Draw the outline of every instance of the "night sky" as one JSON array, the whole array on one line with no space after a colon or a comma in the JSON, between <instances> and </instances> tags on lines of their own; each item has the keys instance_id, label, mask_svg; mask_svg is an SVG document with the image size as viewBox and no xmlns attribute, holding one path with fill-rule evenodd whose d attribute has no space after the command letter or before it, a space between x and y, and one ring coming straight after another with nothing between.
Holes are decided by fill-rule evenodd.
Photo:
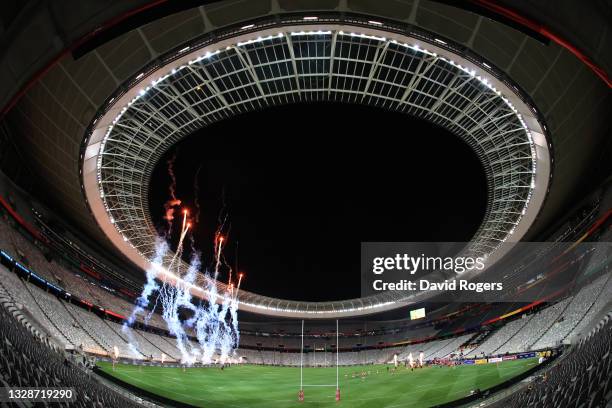
<instances>
[{"instance_id":1,"label":"night sky","mask_svg":"<svg viewBox=\"0 0 612 408\"><path fill-rule=\"evenodd\" d=\"M200 130L169 151L154 170L150 190L150 204L155 224L163 228L163 204L168 200L170 180L167 162L173 156L177 195L193 213L197 194L201 212L194 231L195 247L202 251L205 264L211 262L214 235L220 214L227 215L229 223L228 242L224 252L229 262L247 275L242 287L260 294L298 300L318 301L360 297L360 242L365 241L469 241L478 227L486 209L486 179L479 160L464 142L444 130L406 115L359 105L327 104L299 104L272 108L235 117Z\"/></svg>"}]
</instances>

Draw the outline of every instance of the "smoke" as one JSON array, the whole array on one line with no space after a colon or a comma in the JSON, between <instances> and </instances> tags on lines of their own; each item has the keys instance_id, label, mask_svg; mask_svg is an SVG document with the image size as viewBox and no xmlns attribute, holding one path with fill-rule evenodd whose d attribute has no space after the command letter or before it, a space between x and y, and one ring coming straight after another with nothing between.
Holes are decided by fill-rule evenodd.
<instances>
[{"instance_id":1,"label":"smoke","mask_svg":"<svg viewBox=\"0 0 612 408\"><path fill-rule=\"evenodd\" d=\"M169 200L164 204L164 208L165 214L163 218L167 221L168 225L168 234L171 230L172 226L172 222L174 218L174 213L177 207L181 205L181 200L177 199L176 194L176 177L174 171L174 164L176 160L176 151L167 162L168 170L168 174L171 181L169 187Z\"/></svg>"},{"instance_id":2,"label":"smoke","mask_svg":"<svg viewBox=\"0 0 612 408\"><path fill-rule=\"evenodd\" d=\"M175 199L174 200L170 200L165 203L164 206L165 214L163 218L169 223L168 227L171 228L171 222L173 221L174 217L174 213L177 207L181 205L181 200Z\"/></svg>"},{"instance_id":3,"label":"smoke","mask_svg":"<svg viewBox=\"0 0 612 408\"><path fill-rule=\"evenodd\" d=\"M168 168L168 173L170 177L171 181L169 188L170 199L172 200L176 200L176 177L174 171L174 164L176 160L176 158L177 152L175 151L173 155L171 157L167 162Z\"/></svg>"},{"instance_id":4,"label":"smoke","mask_svg":"<svg viewBox=\"0 0 612 408\"><path fill-rule=\"evenodd\" d=\"M199 223L200 211L199 195L200 191L199 184L199 176L202 166L203 165L200 165L195 173L193 186L194 198L195 218L194 220L197 225Z\"/></svg>"}]
</instances>

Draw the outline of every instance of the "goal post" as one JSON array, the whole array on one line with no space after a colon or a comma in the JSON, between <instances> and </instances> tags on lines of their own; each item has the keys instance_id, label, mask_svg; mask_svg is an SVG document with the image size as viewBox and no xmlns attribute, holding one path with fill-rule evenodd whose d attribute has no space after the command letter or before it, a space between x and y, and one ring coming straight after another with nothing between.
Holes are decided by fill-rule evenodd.
<instances>
[{"instance_id":1,"label":"goal post","mask_svg":"<svg viewBox=\"0 0 612 408\"><path fill-rule=\"evenodd\" d=\"M300 390L302 401L303 399L303 359L304 339L304 320L302 320L301 325L301 339L300 360Z\"/></svg>"},{"instance_id":2,"label":"goal post","mask_svg":"<svg viewBox=\"0 0 612 408\"><path fill-rule=\"evenodd\" d=\"M339 348L340 350L339 343L339 322L337 318L336 323L336 401L340 401L339 377Z\"/></svg>"},{"instance_id":3,"label":"goal post","mask_svg":"<svg viewBox=\"0 0 612 408\"><path fill-rule=\"evenodd\" d=\"M300 385L298 395L298 400L303 402L305 397L304 390L305 387L335 387L335 397L336 401L340 401L339 374L339 322L340 321L336 320L336 345L335 349L336 353L336 380L335 384L305 384L304 381L304 320L301 321L301 336L300 359Z\"/></svg>"}]
</instances>

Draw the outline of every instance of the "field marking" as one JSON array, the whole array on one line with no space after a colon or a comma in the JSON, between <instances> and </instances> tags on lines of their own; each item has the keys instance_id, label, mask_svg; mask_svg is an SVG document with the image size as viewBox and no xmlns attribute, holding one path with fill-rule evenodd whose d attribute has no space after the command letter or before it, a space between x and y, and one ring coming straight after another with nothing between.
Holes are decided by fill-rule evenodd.
<instances>
[{"instance_id":1,"label":"field marking","mask_svg":"<svg viewBox=\"0 0 612 408\"><path fill-rule=\"evenodd\" d=\"M221 401L197 397L191 394L187 394L165 389L163 390L169 393L186 397L187 400L196 400L211 404L217 404L239 408L243 407L225 400ZM126 373L130 372L134 374L143 372L138 367L126 366L122 369L125 376L131 378L136 382L151 386L150 382L137 378ZM526 366L532 366L536 363L528 363L525 365L497 366L497 371L515 371L524 370ZM202 381L195 377L164 377L164 379L172 378L178 381L183 388L187 388L186 383L190 383L192 379L195 381ZM349 401L356 401L354 402L377 400L389 398L401 398L401 395L397 397L381 396L376 396L361 398L350 398ZM256 402L257 406L270 402L274 403L295 402L295 399L263 399ZM434 389L450 386L447 384L434 385L422 384L413 386L411 388L419 389L423 388ZM326 403L335 396L330 395L320 399L309 399L303 402L312 403ZM459 377L453 381L452 385L453 389L457 384L461 384L467 381L474 381L477 377L468 378L464 377ZM389 405L382 405L386 408L393 408L410 406L414 405L414 401L408 401L397 404ZM358 385L362 383L361 378L349 378L342 382L348 384ZM380 381L386 373L384 371L378 374L370 374L374 380ZM406 378L414 372L406 370L403 372L397 372L392 375L403 376ZM422 373L431 373L438 368L446 369L449 367L429 367ZM283 376L283 373L264 373L270 376ZM424 399L421 397L418 402L426 403L433 398L428 398ZM463 390L452 392L448 395L459 394L464 394ZM478 366L470 366L464 365L457 368L473 368ZM150 370L155 372L159 373L160 370ZM154 367L164 370L164 367ZM354 379L360 382L355 384ZM211 383L210 388L214 387ZM216 389L222 389L220 386Z\"/></svg>"},{"instance_id":2,"label":"field marking","mask_svg":"<svg viewBox=\"0 0 612 408\"><path fill-rule=\"evenodd\" d=\"M388 398L392 398L388 396L372 396L374 397L358 398L351 398L348 400L357 402L362 401L368 401ZM394 408L414 405L414 401L408 401L403 403L394 405L385 405L381 408ZM434 385L423 384L418 386L413 386L410 388L425 388L434 389L444 387L448 387L448 385L444 384L436 386ZM262 400L262 402L290 402L295 401L286 399L280 400L276 400L269 399L265 400ZM316 403L327 402L327 400L319 399L314 400L310 399L303 402ZM461 383L467 380L474 380L474 378L464 378L453 382L453 385ZM510 371L514 371L518 368L523 368L520 366L516 367L503 367ZM433 398L428 398L424 400L419 399L419 402L425 402ZM462 391L455 391L454 394L460 393ZM330 396L325 398L332 398L336 396Z\"/></svg>"},{"instance_id":3,"label":"field marking","mask_svg":"<svg viewBox=\"0 0 612 408\"><path fill-rule=\"evenodd\" d=\"M186 397L187 397L188 400L196 400L205 402L209 402L209 400L203 398L199 398L192 395L188 394L181 393L173 390L164 389L165 392ZM125 376L131 378L136 381L139 382L143 382L143 380L141 380L128 374L125 374ZM228 404L231 406L241 408L240 406L233 404ZM147 385L150 385L150 383L146 382ZM158 396L160 394L154 393ZM181 401L176 401L179 402Z\"/></svg>"}]
</instances>

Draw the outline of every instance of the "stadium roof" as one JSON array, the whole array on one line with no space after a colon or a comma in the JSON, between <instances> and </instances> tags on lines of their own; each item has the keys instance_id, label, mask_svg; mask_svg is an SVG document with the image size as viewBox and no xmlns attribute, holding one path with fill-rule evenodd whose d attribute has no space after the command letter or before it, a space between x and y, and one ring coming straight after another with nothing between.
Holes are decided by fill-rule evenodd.
<instances>
[{"instance_id":1,"label":"stadium roof","mask_svg":"<svg viewBox=\"0 0 612 408\"><path fill-rule=\"evenodd\" d=\"M448 41L415 34L406 37L404 28L359 18L296 16L285 19L266 20L221 32L196 44L184 44L138 74L116 94L111 96L105 109L93 121L83 152L83 186L94 216L109 238L135 263L146 269L156 253L157 229L152 225L148 202L148 189L153 168L169 147L203 126L245 112L273 105L317 100L368 104L421 117L445 127L465 140L479 156L487 172L489 204L484 222L472 240L472 249L478 256L489 255L508 239L520 239L534 220L544 199L550 175L548 145L534 108L521 99L515 86L497 75L490 65L471 56L458 54ZM329 312L348 309L344 304L302 305L298 302L272 301L242 291L240 299L250 298L247 307L283 308L294 311L325 310ZM380 302L398 307L397 299L380 296L366 301L354 300L349 309L376 308Z\"/></svg>"},{"instance_id":2,"label":"stadium roof","mask_svg":"<svg viewBox=\"0 0 612 408\"><path fill-rule=\"evenodd\" d=\"M609 88L588 64L582 64L568 48L556 44L542 45L540 36L522 32L462 9L427 1L404 4L400 2L340 2L341 13L334 12L336 1L321 1L305 15L294 2L251 1L245 2L218 2L180 12L114 36L102 45L85 39L73 51L81 57L75 60L65 53L12 104L8 117L19 148L34 173L40 175L38 193L89 236L107 240L138 265L151 254L154 233L148 209L148 178L158 158L174 143L200 127L244 111L269 105L308 100L333 100L371 104L412 114L440 124L466 140L485 164L489 186L489 202L485 221L474 237L474 251L490 252L500 242L538 233L572 202L572 194L601 147L607 131L604 115L609 104ZM245 293L240 297L246 308L279 315L335 316L368 313L402 305L389 298L364 299L319 303L294 302ZM553 159L555 179L550 180ZM590 143L576 143L586 137Z\"/></svg>"}]
</instances>

